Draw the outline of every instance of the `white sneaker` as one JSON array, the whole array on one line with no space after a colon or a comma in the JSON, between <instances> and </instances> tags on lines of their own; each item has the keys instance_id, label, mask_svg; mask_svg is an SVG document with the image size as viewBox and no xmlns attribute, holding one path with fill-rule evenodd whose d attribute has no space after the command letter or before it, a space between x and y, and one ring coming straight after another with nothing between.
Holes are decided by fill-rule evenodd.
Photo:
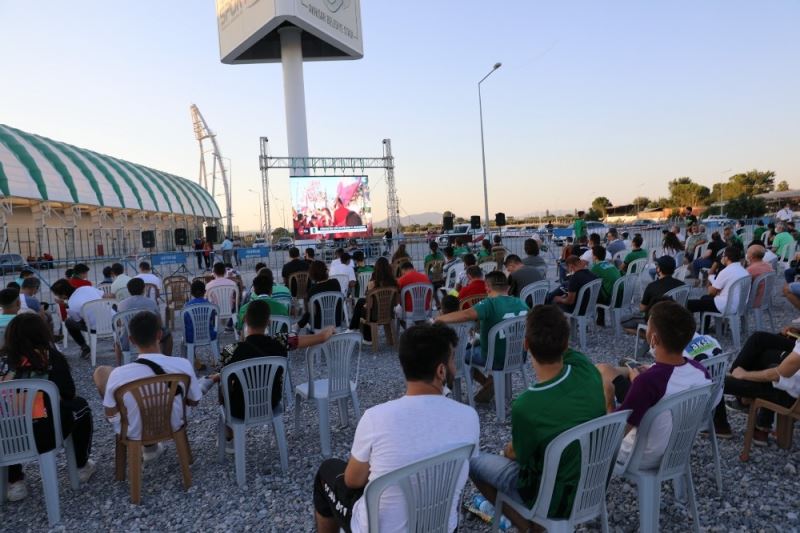
<instances>
[{"instance_id":1,"label":"white sneaker","mask_svg":"<svg viewBox=\"0 0 800 533\"><path fill-rule=\"evenodd\" d=\"M16 502L22 500L28 496L28 490L24 479L13 483L8 484L7 495L7 499L11 502Z\"/></svg>"},{"instance_id":2,"label":"white sneaker","mask_svg":"<svg viewBox=\"0 0 800 533\"><path fill-rule=\"evenodd\" d=\"M153 461L160 457L164 451L164 446L160 442L153 446L145 446L143 449L143 460L145 463Z\"/></svg>"},{"instance_id":3,"label":"white sneaker","mask_svg":"<svg viewBox=\"0 0 800 533\"><path fill-rule=\"evenodd\" d=\"M88 459L86 463L82 468L78 468L78 476L81 483L87 483L96 471L96 462L92 459Z\"/></svg>"},{"instance_id":4,"label":"white sneaker","mask_svg":"<svg viewBox=\"0 0 800 533\"><path fill-rule=\"evenodd\" d=\"M792 319L792 324L800 324L800 317L797 318L793 320Z\"/></svg>"},{"instance_id":5,"label":"white sneaker","mask_svg":"<svg viewBox=\"0 0 800 533\"><path fill-rule=\"evenodd\" d=\"M235 450L233 438L229 440L226 440L225 447L225 453L228 454L233 455L235 454Z\"/></svg>"}]
</instances>

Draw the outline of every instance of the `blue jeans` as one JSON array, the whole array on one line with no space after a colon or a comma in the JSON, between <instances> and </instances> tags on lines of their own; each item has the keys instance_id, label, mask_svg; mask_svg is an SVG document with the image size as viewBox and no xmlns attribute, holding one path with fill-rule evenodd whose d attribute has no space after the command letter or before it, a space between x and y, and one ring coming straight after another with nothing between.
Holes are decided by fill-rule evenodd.
<instances>
[{"instance_id":1,"label":"blue jeans","mask_svg":"<svg viewBox=\"0 0 800 533\"><path fill-rule=\"evenodd\" d=\"M792 267L788 267L784 272L784 275L786 283L791 283L795 282L795 277L798 273L797 269Z\"/></svg>"},{"instance_id":2,"label":"blue jeans","mask_svg":"<svg viewBox=\"0 0 800 533\"><path fill-rule=\"evenodd\" d=\"M524 503L517 489L517 484L520 468L517 462L503 456L486 453L481 453L476 457L470 458L469 471L469 477L475 482L481 482L490 485L520 503Z\"/></svg>"},{"instance_id":3,"label":"blue jeans","mask_svg":"<svg viewBox=\"0 0 800 533\"><path fill-rule=\"evenodd\" d=\"M486 366L486 358L483 354L481 350L481 345L471 346L467 348L465 356L465 361L467 365Z\"/></svg>"},{"instance_id":4,"label":"blue jeans","mask_svg":"<svg viewBox=\"0 0 800 533\"><path fill-rule=\"evenodd\" d=\"M691 268L696 276L699 276L700 270L703 268L709 268L713 265L713 260L709 258L708 259L703 258L694 260Z\"/></svg>"}]
</instances>

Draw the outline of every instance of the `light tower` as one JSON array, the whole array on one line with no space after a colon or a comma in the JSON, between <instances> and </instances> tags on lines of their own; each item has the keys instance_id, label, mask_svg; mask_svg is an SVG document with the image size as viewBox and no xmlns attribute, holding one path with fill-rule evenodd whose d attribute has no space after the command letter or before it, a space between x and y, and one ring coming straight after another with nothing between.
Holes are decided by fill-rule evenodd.
<instances>
[{"instance_id":1,"label":"light tower","mask_svg":"<svg viewBox=\"0 0 800 533\"><path fill-rule=\"evenodd\" d=\"M231 237L232 231L232 209L231 196L228 177L228 170L225 166L215 135L208 127L206 122L199 109L196 105L192 104L190 108L195 136L198 141L200 152L199 184L203 187L216 199L216 181L221 181L225 200L225 207L226 225L225 232L226 236ZM208 163L206 159L206 153L210 156L211 171L209 174ZM204 143L209 143L208 149Z\"/></svg>"}]
</instances>

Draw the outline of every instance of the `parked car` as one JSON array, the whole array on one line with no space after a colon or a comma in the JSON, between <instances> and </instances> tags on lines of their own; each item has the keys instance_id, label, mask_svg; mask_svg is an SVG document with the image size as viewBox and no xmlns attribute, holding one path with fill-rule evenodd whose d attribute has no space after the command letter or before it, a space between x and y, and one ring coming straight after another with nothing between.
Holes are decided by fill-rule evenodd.
<instances>
[{"instance_id":1,"label":"parked car","mask_svg":"<svg viewBox=\"0 0 800 533\"><path fill-rule=\"evenodd\" d=\"M448 230L442 233L437 239L439 246L444 247L453 244L457 237L467 237L470 242L480 242L484 237L484 232L482 228L476 229L472 229L469 224L458 224L453 226L453 230Z\"/></svg>"},{"instance_id":2,"label":"parked car","mask_svg":"<svg viewBox=\"0 0 800 533\"><path fill-rule=\"evenodd\" d=\"M24 260L22 256L18 254L2 254L0 257L0 273L4 274L14 272L22 271L24 267L28 267L28 263Z\"/></svg>"},{"instance_id":3,"label":"parked car","mask_svg":"<svg viewBox=\"0 0 800 533\"><path fill-rule=\"evenodd\" d=\"M290 237L280 237L274 246L274 249L279 250L287 250L294 245L294 240Z\"/></svg>"},{"instance_id":4,"label":"parked car","mask_svg":"<svg viewBox=\"0 0 800 533\"><path fill-rule=\"evenodd\" d=\"M260 238L255 238L253 243L252 246L254 248L267 247L267 244L266 239L262 238L258 237Z\"/></svg>"}]
</instances>

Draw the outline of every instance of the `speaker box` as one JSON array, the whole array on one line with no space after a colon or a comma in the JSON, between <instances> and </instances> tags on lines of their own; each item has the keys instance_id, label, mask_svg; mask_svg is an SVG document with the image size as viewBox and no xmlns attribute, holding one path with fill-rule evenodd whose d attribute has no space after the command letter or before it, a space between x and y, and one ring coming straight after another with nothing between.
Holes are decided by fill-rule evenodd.
<instances>
[{"instance_id":1,"label":"speaker box","mask_svg":"<svg viewBox=\"0 0 800 533\"><path fill-rule=\"evenodd\" d=\"M180 246L186 246L188 243L187 229L183 228L176 228L174 234L175 241L175 245Z\"/></svg>"},{"instance_id":2,"label":"speaker box","mask_svg":"<svg viewBox=\"0 0 800 533\"><path fill-rule=\"evenodd\" d=\"M506 218L504 213L500 212L495 214L495 220L496 224L498 227L507 225L506 224Z\"/></svg>"},{"instance_id":3,"label":"speaker box","mask_svg":"<svg viewBox=\"0 0 800 533\"><path fill-rule=\"evenodd\" d=\"M442 220L443 231L448 231L453 230L454 224L454 217L450 216L444 216Z\"/></svg>"},{"instance_id":4,"label":"speaker box","mask_svg":"<svg viewBox=\"0 0 800 533\"><path fill-rule=\"evenodd\" d=\"M155 248L155 232L151 230L141 232L142 246L144 248Z\"/></svg>"},{"instance_id":5,"label":"speaker box","mask_svg":"<svg viewBox=\"0 0 800 533\"><path fill-rule=\"evenodd\" d=\"M470 217L470 225L471 229L480 229L481 227L481 217L476 215L474 215Z\"/></svg>"},{"instance_id":6,"label":"speaker box","mask_svg":"<svg viewBox=\"0 0 800 533\"><path fill-rule=\"evenodd\" d=\"M217 243L217 226L206 226L205 231L205 236L206 240L212 243Z\"/></svg>"}]
</instances>

